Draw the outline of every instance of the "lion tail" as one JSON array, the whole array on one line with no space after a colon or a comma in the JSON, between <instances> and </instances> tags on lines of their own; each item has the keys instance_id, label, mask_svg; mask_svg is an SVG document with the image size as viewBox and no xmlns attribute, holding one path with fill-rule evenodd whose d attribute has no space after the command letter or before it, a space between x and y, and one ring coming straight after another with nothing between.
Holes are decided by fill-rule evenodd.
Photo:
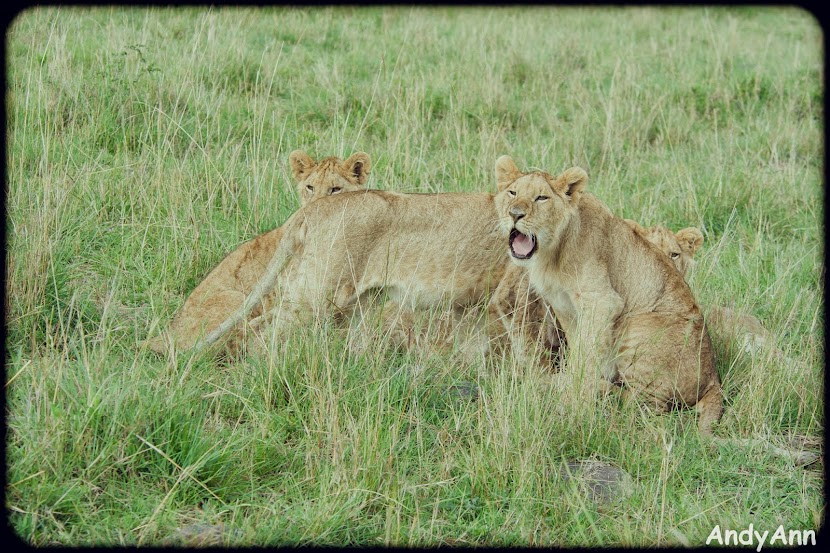
<instances>
[{"instance_id":1,"label":"lion tail","mask_svg":"<svg viewBox=\"0 0 830 553\"><path fill-rule=\"evenodd\" d=\"M774 455L791 460L797 465L806 465L818 460L818 455L808 451L778 447L765 440L756 438L720 438L713 435L712 427L721 417L723 413L723 397L721 387L717 385L710 388L697 403L695 407L698 412L698 425L700 433L717 444L747 448L756 447L768 449Z\"/></svg>"},{"instance_id":2,"label":"lion tail","mask_svg":"<svg viewBox=\"0 0 830 553\"><path fill-rule=\"evenodd\" d=\"M720 384L715 384L708 389L695 405L695 408L698 413L698 427L701 434L707 436L713 436L712 426L719 421L724 411L722 390Z\"/></svg>"},{"instance_id":3,"label":"lion tail","mask_svg":"<svg viewBox=\"0 0 830 553\"><path fill-rule=\"evenodd\" d=\"M251 311L261 302L263 298L275 285L278 277L287 265L291 257L302 246L302 236L305 226L301 220L298 225L296 219L292 218L284 226L285 230L278 246L266 269L264 274L237 310L217 327L193 346L193 351L197 354L213 344L231 329L247 318Z\"/></svg>"}]
</instances>

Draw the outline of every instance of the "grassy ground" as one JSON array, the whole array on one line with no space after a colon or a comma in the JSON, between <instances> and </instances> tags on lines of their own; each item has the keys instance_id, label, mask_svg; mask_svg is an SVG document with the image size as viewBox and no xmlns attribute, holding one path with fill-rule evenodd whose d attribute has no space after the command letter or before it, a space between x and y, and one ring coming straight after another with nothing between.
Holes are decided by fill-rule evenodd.
<instances>
[{"instance_id":1,"label":"grassy ground","mask_svg":"<svg viewBox=\"0 0 830 553\"><path fill-rule=\"evenodd\" d=\"M591 189L617 213L646 225L699 226L706 239L691 286L702 305L732 304L760 317L793 363L741 356L732 343L715 343L728 404L719 435L823 438L822 146L822 34L812 17L793 9L174 9L119 9L34 9L19 15L7 35L7 224L6 505L14 532L33 544L155 544L189 523L225 524L233 544L482 544L629 545L702 544L713 528L814 529L824 524L821 467L798 468L761 450L709 449L698 438L690 412L655 417L613 404L575 417L545 374L500 363L464 363L453 357L421 357L382 350L351 356L338 334L322 327L271 354L222 365L208 358L159 359L136 346L163 326L206 273L240 242L282 223L298 204L287 168L287 153L301 147L316 157L367 151L374 161L371 186L408 191L477 191L494 189L493 164L499 154L554 172L579 164L591 174ZM557 476L563 460L601 459L628 470L638 484L631 497L614 506L595 506ZM473 402L452 390L475 381L480 396Z\"/></svg>"}]
</instances>

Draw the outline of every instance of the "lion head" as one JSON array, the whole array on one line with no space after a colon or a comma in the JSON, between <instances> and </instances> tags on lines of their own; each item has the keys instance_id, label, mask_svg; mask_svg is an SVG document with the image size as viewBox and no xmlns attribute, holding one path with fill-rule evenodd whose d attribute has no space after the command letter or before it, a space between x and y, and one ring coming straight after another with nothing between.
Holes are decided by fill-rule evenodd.
<instances>
[{"instance_id":1,"label":"lion head","mask_svg":"<svg viewBox=\"0 0 830 553\"><path fill-rule=\"evenodd\" d=\"M363 190L371 168L371 161L369 155L363 152L357 152L344 161L336 157L328 157L316 163L307 153L296 149L290 154L289 159L294 178L297 182L301 205L305 205L313 200L339 193L359 190Z\"/></svg>"},{"instance_id":2,"label":"lion head","mask_svg":"<svg viewBox=\"0 0 830 553\"><path fill-rule=\"evenodd\" d=\"M501 156L496 163L496 176L498 192L495 201L501 230L508 236L509 253L515 262L523 264L535 256L537 251L555 248L559 244L562 233L572 218L577 215L577 208L581 194L587 184L588 176L583 169L575 167L568 169L556 178L545 172L539 171L521 173L510 156Z\"/></svg>"},{"instance_id":3,"label":"lion head","mask_svg":"<svg viewBox=\"0 0 830 553\"><path fill-rule=\"evenodd\" d=\"M623 219L630 226L641 236L653 244L661 251L668 256L681 275L685 278L694 265L694 255L703 243L703 236L700 230L694 227L685 228L675 233L660 225L648 228L643 227L633 220Z\"/></svg>"}]
</instances>

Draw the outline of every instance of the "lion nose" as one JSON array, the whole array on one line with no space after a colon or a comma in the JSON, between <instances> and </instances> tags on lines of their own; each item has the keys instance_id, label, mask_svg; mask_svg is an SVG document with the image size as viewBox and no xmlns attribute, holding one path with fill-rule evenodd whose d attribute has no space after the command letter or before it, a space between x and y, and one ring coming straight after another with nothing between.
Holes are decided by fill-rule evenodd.
<instances>
[{"instance_id":1,"label":"lion nose","mask_svg":"<svg viewBox=\"0 0 830 553\"><path fill-rule=\"evenodd\" d=\"M513 219L514 223L525 216L526 215L524 211L523 210L519 208L514 206L509 211L510 214Z\"/></svg>"}]
</instances>

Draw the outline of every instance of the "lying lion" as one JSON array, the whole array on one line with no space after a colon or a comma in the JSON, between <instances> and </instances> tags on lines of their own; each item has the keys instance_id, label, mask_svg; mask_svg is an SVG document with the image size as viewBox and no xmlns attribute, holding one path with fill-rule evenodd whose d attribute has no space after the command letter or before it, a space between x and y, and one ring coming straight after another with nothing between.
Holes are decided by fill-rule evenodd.
<instances>
[{"instance_id":1,"label":"lying lion","mask_svg":"<svg viewBox=\"0 0 830 553\"><path fill-rule=\"evenodd\" d=\"M675 233L661 225L645 228L633 220L625 219L623 220L641 236L654 245L665 255L670 259L672 263L684 278L688 276L691 269L694 265L694 255L703 243L703 236L699 229L693 227L685 228Z\"/></svg>"},{"instance_id":2,"label":"lying lion","mask_svg":"<svg viewBox=\"0 0 830 553\"><path fill-rule=\"evenodd\" d=\"M245 242L223 259L192 292L175 316L168 329L162 334L145 342L148 348L159 353L165 352L172 342L180 349L187 349L193 346L199 337L215 328L235 311L261 278L269 261L274 255L283 233L283 228L279 227ZM363 189L371 169L371 160L367 153L357 152L344 161L332 156L316 162L305 152L296 149L289 156L289 162L296 182L302 205L336 194ZM233 351L240 345L235 337L226 342L227 351ZM260 314L255 310L253 316Z\"/></svg>"},{"instance_id":3,"label":"lying lion","mask_svg":"<svg viewBox=\"0 0 830 553\"><path fill-rule=\"evenodd\" d=\"M707 326L713 336L719 337L728 342L737 344L743 353L756 354L766 347L770 347L771 354L780 362L793 363L776 345L769 332L757 317L731 308L720 306L704 307L704 316ZM684 278L688 278L690 269L694 264L694 255L703 243L703 236L699 229L692 227L674 233L662 226L644 228L633 220L625 219L624 221L671 259L676 268Z\"/></svg>"}]
</instances>

